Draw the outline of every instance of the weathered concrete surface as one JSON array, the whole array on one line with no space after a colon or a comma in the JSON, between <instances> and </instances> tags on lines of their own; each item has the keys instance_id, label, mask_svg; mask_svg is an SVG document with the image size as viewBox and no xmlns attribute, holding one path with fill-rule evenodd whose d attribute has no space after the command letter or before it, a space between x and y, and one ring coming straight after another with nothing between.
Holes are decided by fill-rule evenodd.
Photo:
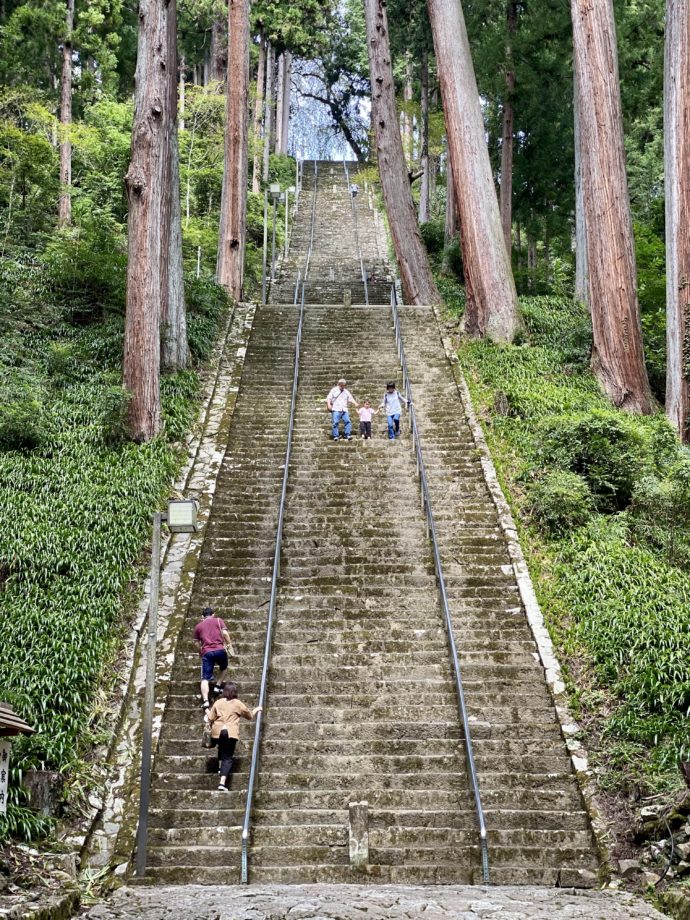
<instances>
[{"instance_id":1,"label":"weathered concrete surface","mask_svg":"<svg viewBox=\"0 0 690 920\"><path fill-rule=\"evenodd\" d=\"M664 916L645 902L628 893L528 887L430 886L419 887L395 886L301 885L297 886L217 886L213 887L193 886L124 888L119 890L109 903L94 907L85 915L90 920L236 920L396 920L421 917L431 920L567 920L660 920Z\"/></svg>"}]
</instances>

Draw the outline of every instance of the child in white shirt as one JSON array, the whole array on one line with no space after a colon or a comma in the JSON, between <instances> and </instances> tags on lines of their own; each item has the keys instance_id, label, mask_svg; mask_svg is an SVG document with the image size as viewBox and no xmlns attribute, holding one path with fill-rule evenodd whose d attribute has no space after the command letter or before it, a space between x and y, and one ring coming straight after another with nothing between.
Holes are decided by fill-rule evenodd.
<instances>
[{"instance_id":1,"label":"child in white shirt","mask_svg":"<svg viewBox=\"0 0 690 920\"><path fill-rule=\"evenodd\" d=\"M363 407L358 409L358 413L360 421L360 432L362 439L371 439L371 425L372 417L380 411L371 408L369 399L365 399Z\"/></svg>"}]
</instances>

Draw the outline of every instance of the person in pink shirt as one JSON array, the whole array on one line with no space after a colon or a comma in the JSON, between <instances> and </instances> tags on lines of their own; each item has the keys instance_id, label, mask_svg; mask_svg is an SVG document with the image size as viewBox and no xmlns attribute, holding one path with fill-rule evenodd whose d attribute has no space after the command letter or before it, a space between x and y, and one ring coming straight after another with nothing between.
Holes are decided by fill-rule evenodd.
<instances>
[{"instance_id":1,"label":"person in pink shirt","mask_svg":"<svg viewBox=\"0 0 690 920\"><path fill-rule=\"evenodd\" d=\"M379 410L372 409L369 400L365 398L364 405L357 410L360 421L360 432L362 439L370 439L372 430L371 424L373 416L377 414Z\"/></svg>"}]
</instances>

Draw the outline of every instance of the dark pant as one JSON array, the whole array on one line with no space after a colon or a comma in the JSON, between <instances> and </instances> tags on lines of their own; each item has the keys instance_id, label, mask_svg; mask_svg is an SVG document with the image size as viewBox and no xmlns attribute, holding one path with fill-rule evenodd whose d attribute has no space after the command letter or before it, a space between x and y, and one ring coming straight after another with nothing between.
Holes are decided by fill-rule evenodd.
<instances>
[{"instance_id":1,"label":"dark pant","mask_svg":"<svg viewBox=\"0 0 690 920\"><path fill-rule=\"evenodd\" d=\"M365 439L371 438L371 431L372 429L371 422L367 422L361 421L360 424L360 433Z\"/></svg>"},{"instance_id":2,"label":"dark pant","mask_svg":"<svg viewBox=\"0 0 690 920\"><path fill-rule=\"evenodd\" d=\"M223 729L217 739L213 739L213 745L218 747L218 752L220 767L220 776L227 779L231 772L233 763L233 756L237 740L228 736L227 729Z\"/></svg>"}]
</instances>

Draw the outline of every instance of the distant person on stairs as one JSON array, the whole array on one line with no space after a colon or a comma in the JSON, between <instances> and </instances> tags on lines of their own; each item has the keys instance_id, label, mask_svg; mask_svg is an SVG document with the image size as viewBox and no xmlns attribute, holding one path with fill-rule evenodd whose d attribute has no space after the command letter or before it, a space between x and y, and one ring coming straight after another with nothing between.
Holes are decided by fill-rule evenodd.
<instances>
[{"instance_id":1,"label":"distant person on stairs","mask_svg":"<svg viewBox=\"0 0 690 920\"><path fill-rule=\"evenodd\" d=\"M370 439L372 431L371 427L372 417L378 413L379 409L372 409L370 403L370 399L365 399L363 407L358 408L358 413L360 421L360 434L363 439Z\"/></svg>"},{"instance_id":2,"label":"distant person on stairs","mask_svg":"<svg viewBox=\"0 0 690 920\"><path fill-rule=\"evenodd\" d=\"M329 393L326 399L327 407L332 416L332 434L333 440L338 441L340 437L339 430L340 422L343 421L344 438L349 441L352 437L351 432L352 427L347 405L352 404L359 409L359 405L349 390L346 389L346 380L342 377Z\"/></svg>"},{"instance_id":3,"label":"distant person on stairs","mask_svg":"<svg viewBox=\"0 0 690 920\"><path fill-rule=\"evenodd\" d=\"M402 410L402 403L405 403L409 408L409 401L404 398L397 390L395 382L389 381L386 386L382 402L379 408L384 409L387 417L388 431L388 435L389 439L393 439L399 436L400 432L400 418Z\"/></svg>"},{"instance_id":4,"label":"distant person on stairs","mask_svg":"<svg viewBox=\"0 0 690 920\"><path fill-rule=\"evenodd\" d=\"M221 698L215 702L208 714L213 745L218 747L220 768L219 791L229 792L227 781L232 769L234 752L239 736L240 717L251 721L262 710L262 706L251 710L241 701L237 697L238 689L235 683L227 683L223 689Z\"/></svg>"},{"instance_id":5,"label":"distant person on stairs","mask_svg":"<svg viewBox=\"0 0 690 920\"><path fill-rule=\"evenodd\" d=\"M203 620L196 625L194 632L194 639L198 645L201 657L201 681L200 686L202 698L202 707L206 713L209 708L209 681L213 678L215 666L219 667L218 686L222 682L228 667L228 657L225 646L231 642L225 623L221 618L214 616L214 608L207 607L202 612Z\"/></svg>"}]
</instances>

